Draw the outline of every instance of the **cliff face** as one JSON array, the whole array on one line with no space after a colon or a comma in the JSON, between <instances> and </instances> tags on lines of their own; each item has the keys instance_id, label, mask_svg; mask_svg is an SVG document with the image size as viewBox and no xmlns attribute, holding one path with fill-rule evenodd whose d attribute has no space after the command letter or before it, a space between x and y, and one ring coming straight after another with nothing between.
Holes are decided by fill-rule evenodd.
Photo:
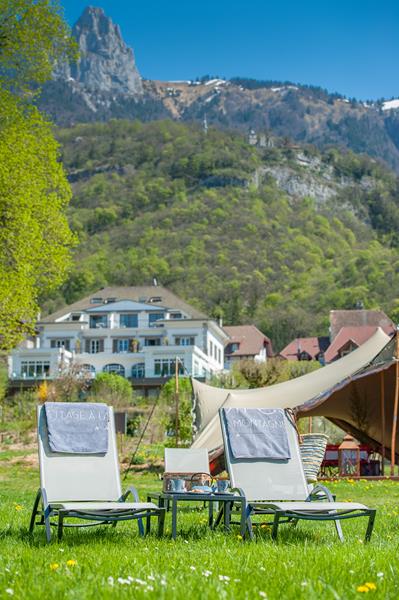
<instances>
[{"instance_id":1,"label":"cliff face","mask_svg":"<svg viewBox=\"0 0 399 600\"><path fill-rule=\"evenodd\" d=\"M93 7L87 7L73 28L73 34L79 45L80 57L76 64L68 65L71 78L88 91L129 95L142 94L142 85L141 78L135 64L133 52L123 41L119 27L106 17L102 9Z\"/></svg>"},{"instance_id":2,"label":"cliff face","mask_svg":"<svg viewBox=\"0 0 399 600\"><path fill-rule=\"evenodd\" d=\"M141 77L136 66L133 51L124 42L118 25L114 24L111 19L106 16L101 8L87 7L72 29L72 33L78 44L79 58L75 63L57 65L54 74L54 80L45 85L40 101L40 107L47 112L57 123L70 124L77 122L107 119L120 114L120 104L130 106L133 114L143 95L143 87Z\"/></svg>"}]
</instances>

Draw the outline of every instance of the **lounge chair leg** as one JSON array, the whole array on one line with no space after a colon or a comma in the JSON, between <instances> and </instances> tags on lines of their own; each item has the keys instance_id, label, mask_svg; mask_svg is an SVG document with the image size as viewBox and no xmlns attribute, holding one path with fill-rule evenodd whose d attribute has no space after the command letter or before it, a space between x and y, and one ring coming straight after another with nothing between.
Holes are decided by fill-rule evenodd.
<instances>
[{"instance_id":1,"label":"lounge chair leg","mask_svg":"<svg viewBox=\"0 0 399 600\"><path fill-rule=\"evenodd\" d=\"M44 519L46 534L46 539L48 543L51 541L51 535L50 516L50 510L48 507L44 509Z\"/></svg>"},{"instance_id":2,"label":"lounge chair leg","mask_svg":"<svg viewBox=\"0 0 399 600\"><path fill-rule=\"evenodd\" d=\"M273 523L272 531L271 536L273 540L276 540L277 538L278 532L279 520L281 515L279 511L276 511Z\"/></svg>"},{"instance_id":3,"label":"lounge chair leg","mask_svg":"<svg viewBox=\"0 0 399 600\"><path fill-rule=\"evenodd\" d=\"M245 502L241 501L241 510L240 529L240 533L243 539L245 538L246 532L247 523L246 520L246 507ZM251 526L252 528L252 523Z\"/></svg>"},{"instance_id":4,"label":"lounge chair leg","mask_svg":"<svg viewBox=\"0 0 399 600\"><path fill-rule=\"evenodd\" d=\"M366 532L365 541L368 542L370 541L373 530L376 513L376 510L370 510L369 513L369 517L368 524Z\"/></svg>"},{"instance_id":5,"label":"lounge chair leg","mask_svg":"<svg viewBox=\"0 0 399 600\"><path fill-rule=\"evenodd\" d=\"M59 541L62 539L63 535L63 524L64 516L62 512L60 512L58 516L58 520L57 537Z\"/></svg>"},{"instance_id":6,"label":"lounge chair leg","mask_svg":"<svg viewBox=\"0 0 399 600\"><path fill-rule=\"evenodd\" d=\"M138 518L137 520L138 524L139 535L142 537L144 537L144 529L143 522L142 518Z\"/></svg>"},{"instance_id":7,"label":"lounge chair leg","mask_svg":"<svg viewBox=\"0 0 399 600\"><path fill-rule=\"evenodd\" d=\"M38 515L38 507L40 502L41 496L41 490L39 489L36 496L33 507L32 512L29 529L29 533L32 534L35 525L36 517L37 513Z\"/></svg>"},{"instance_id":8,"label":"lounge chair leg","mask_svg":"<svg viewBox=\"0 0 399 600\"><path fill-rule=\"evenodd\" d=\"M246 527L248 531L249 537L252 541L254 538L254 534L252 525L251 514L251 507L247 506L245 509L245 513Z\"/></svg>"},{"instance_id":9,"label":"lounge chair leg","mask_svg":"<svg viewBox=\"0 0 399 600\"><path fill-rule=\"evenodd\" d=\"M341 542L344 542L344 537L341 524L339 520L335 520L334 523L338 537Z\"/></svg>"}]
</instances>

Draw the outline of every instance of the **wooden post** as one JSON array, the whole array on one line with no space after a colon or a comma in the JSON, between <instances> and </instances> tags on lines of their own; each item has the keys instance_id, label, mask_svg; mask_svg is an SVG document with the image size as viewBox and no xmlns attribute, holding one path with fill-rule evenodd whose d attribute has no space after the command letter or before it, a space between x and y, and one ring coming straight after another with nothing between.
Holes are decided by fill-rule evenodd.
<instances>
[{"instance_id":1,"label":"wooden post","mask_svg":"<svg viewBox=\"0 0 399 600\"><path fill-rule=\"evenodd\" d=\"M308 433L312 433L312 417L309 417L308 420Z\"/></svg>"},{"instance_id":2,"label":"wooden post","mask_svg":"<svg viewBox=\"0 0 399 600\"><path fill-rule=\"evenodd\" d=\"M395 358L396 362L395 369L395 394L394 399L393 418L392 425L391 448L391 460L390 475L394 476L395 459L396 449L396 443L397 421L398 412L399 390L399 340L398 329L396 335L396 345Z\"/></svg>"},{"instance_id":3,"label":"wooden post","mask_svg":"<svg viewBox=\"0 0 399 600\"><path fill-rule=\"evenodd\" d=\"M178 357L175 357L175 439L176 447L178 447L179 439L179 384L178 361L179 361Z\"/></svg>"},{"instance_id":4,"label":"wooden post","mask_svg":"<svg viewBox=\"0 0 399 600\"><path fill-rule=\"evenodd\" d=\"M382 431L381 442L381 452L382 460L381 469L381 473L384 477L385 471L385 463L384 465L385 459L385 390L384 371L380 371L380 395L381 417L381 427Z\"/></svg>"}]
</instances>

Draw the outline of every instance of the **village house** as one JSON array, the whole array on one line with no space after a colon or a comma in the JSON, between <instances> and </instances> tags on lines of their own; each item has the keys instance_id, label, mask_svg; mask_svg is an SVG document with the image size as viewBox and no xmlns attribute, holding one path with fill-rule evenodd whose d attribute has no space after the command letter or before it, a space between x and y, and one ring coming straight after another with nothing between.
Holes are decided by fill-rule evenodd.
<instances>
[{"instance_id":1,"label":"village house","mask_svg":"<svg viewBox=\"0 0 399 600\"><path fill-rule=\"evenodd\" d=\"M330 343L330 340L328 336L320 336L318 337L304 337L296 338L292 341L281 351L279 355L286 360L292 360L307 361L316 360L324 364L324 355Z\"/></svg>"},{"instance_id":2,"label":"village house","mask_svg":"<svg viewBox=\"0 0 399 600\"><path fill-rule=\"evenodd\" d=\"M330 310L330 336L297 338L290 342L280 353L281 357L288 360L317 360L323 364L331 363L354 350L369 339L379 327L388 335L393 335L396 330L394 323L383 311L362 309L354 309L350 310Z\"/></svg>"},{"instance_id":3,"label":"village house","mask_svg":"<svg viewBox=\"0 0 399 600\"><path fill-rule=\"evenodd\" d=\"M230 370L234 362L246 359L251 359L260 362L266 362L268 357L272 357L273 353L271 340L266 336L254 325L242 325L238 326L225 326L224 329L229 338L225 346L225 369Z\"/></svg>"}]
</instances>

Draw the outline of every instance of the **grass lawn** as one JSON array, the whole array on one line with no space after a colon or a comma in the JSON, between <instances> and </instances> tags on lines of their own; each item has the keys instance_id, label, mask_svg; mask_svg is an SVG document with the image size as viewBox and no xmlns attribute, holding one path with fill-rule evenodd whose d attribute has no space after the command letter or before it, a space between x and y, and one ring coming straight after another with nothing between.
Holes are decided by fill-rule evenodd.
<instances>
[{"instance_id":1,"label":"grass lawn","mask_svg":"<svg viewBox=\"0 0 399 600\"><path fill-rule=\"evenodd\" d=\"M143 539L138 537L137 522L119 524L117 528L101 527L82 530L65 530L64 540L46 545L43 528L38 528L31 539L28 534L30 511L39 482L37 468L25 466L23 453L6 452L0 457L0 598L86 599L111 598L222 598L275 599L288 598L341 599L360 598L399 598L399 530L399 483L387 481L370 483L364 481L331 483L330 487L340 500L360 501L379 508L371 544L363 544L366 518L342 523L347 542L340 545L332 523L300 523L297 527L281 526L278 543L271 541L269 527L258 528L257 542L242 542L236 529L230 533L208 531L206 524L207 511L183 508L178 520L182 531L175 543L170 538L170 514L166 518L166 535L162 540L153 535ZM139 489L144 501L146 491L159 489L160 483L155 474L147 474L131 476L127 484L132 483ZM367 592L356 590L367 582L371 584Z\"/></svg>"}]
</instances>

